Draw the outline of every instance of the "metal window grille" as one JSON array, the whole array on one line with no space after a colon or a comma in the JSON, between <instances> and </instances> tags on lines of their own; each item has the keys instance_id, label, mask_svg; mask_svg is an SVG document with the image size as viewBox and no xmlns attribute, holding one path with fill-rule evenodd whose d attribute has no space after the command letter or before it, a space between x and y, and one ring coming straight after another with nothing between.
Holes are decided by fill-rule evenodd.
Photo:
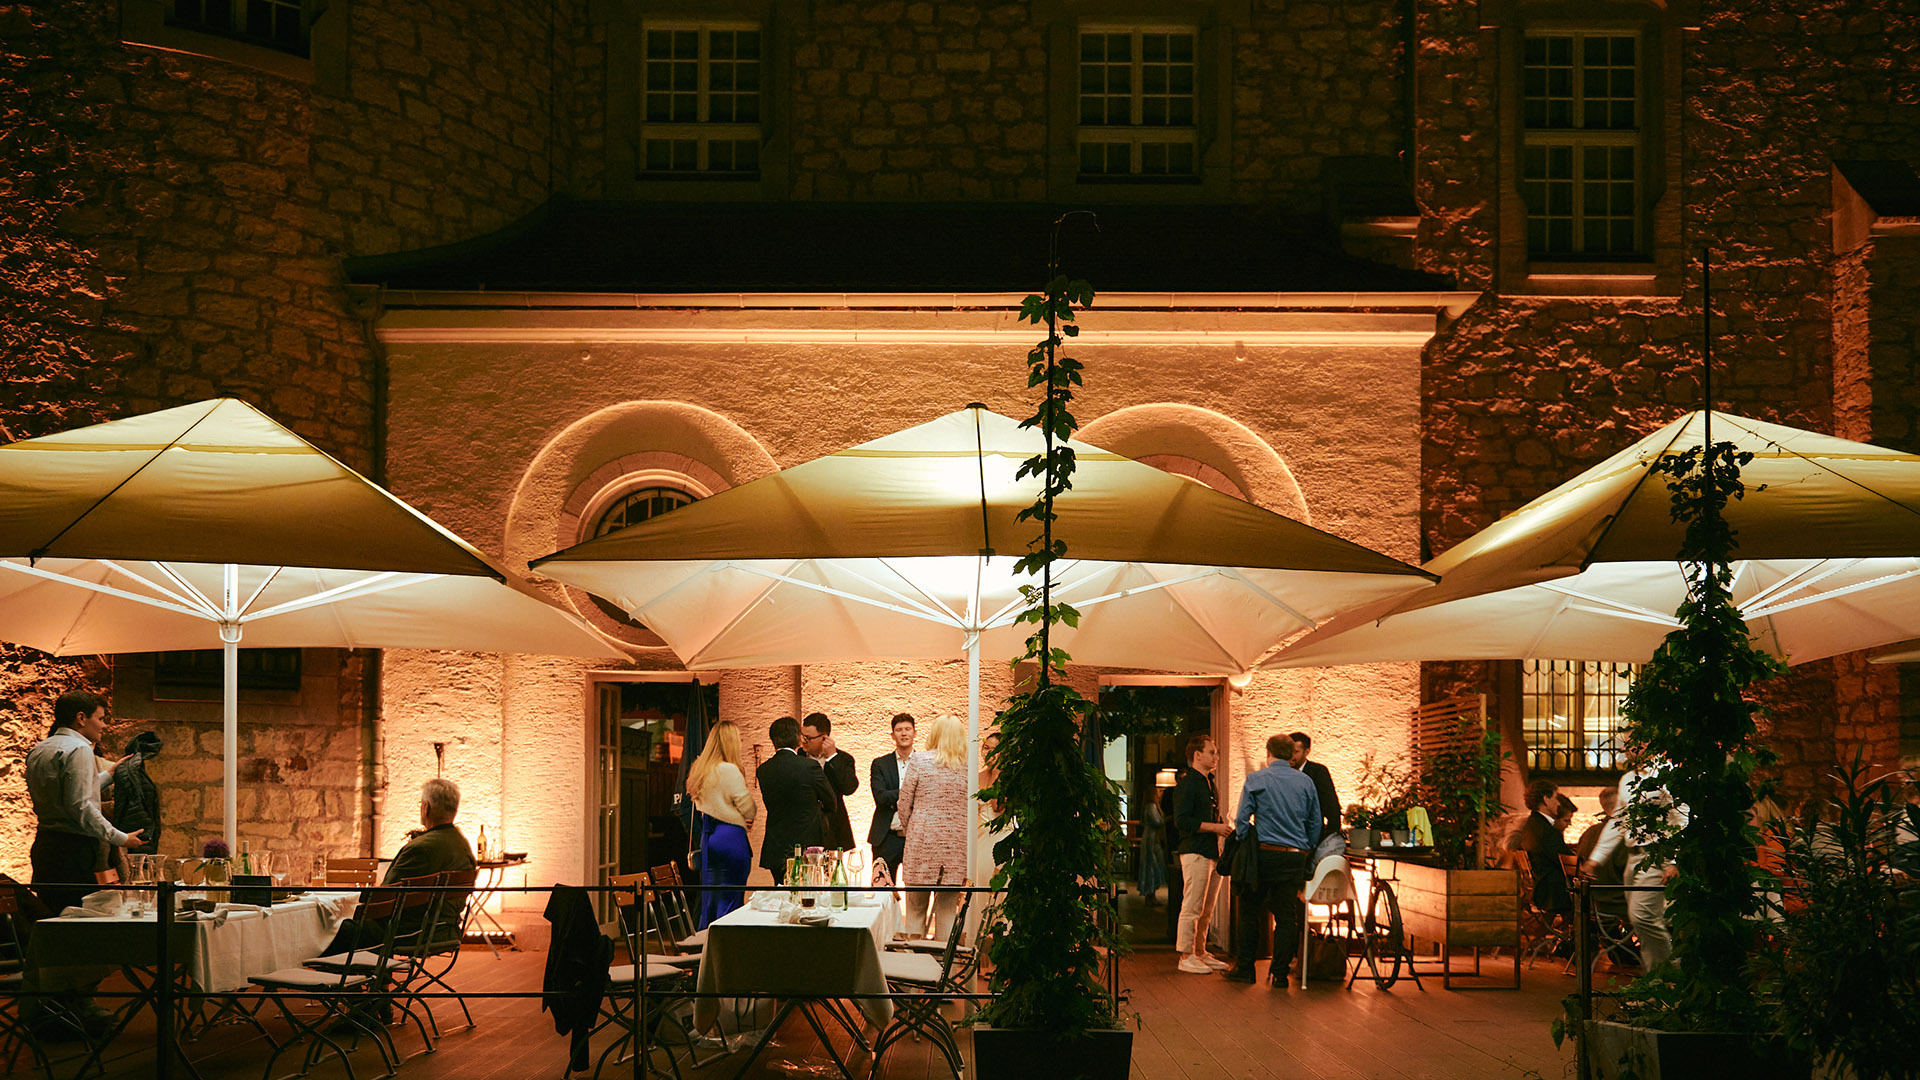
<instances>
[{"instance_id":1,"label":"metal window grille","mask_svg":"<svg viewBox=\"0 0 1920 1080\"><path fill-rule=\"evenodd\" d=\"M1081 31L1080 38L1077 142L1080 174L1092 178L1190 179L1197 174L1197 34L1190 29L1126 28Z\"/></svg>"},{"instance_id":2,"label":"metal window grille","mask_svg":"<svg viewBox=\"0 0 1920 1080\"><path fill-rule=\"evenodd\" d=\"M1642 154L1639 43L1636 34L1565 32L1527 34L1523 42L1521 192L1528 208L1528 248L1538 255L1625 255L1641 250L1642 216L1640 209Z\"/></svg>"},{"instance_id":3,"label":"metal window grille","mask_svg":"<svg viewBox=\"0 0 1920 1080\"><path fill-rule=\"evenodd\" d=\"M309 56L308 17L303 0L173 0L167 18L169 24L238 39L302 57Z\"/></svg>"},{"instance_id":4,"label":"metal window grille","mask_svg":"<svg viewBox=\"0 0 1920 1080\"><path fill-rule=\"evenodd\" d=\"M1619 769L1623 744L1620 711L1639 666L1630 664L1552 660L1526 660L1521 667L1522 728L1530 769L1548 772L1605 772Z\"/></svg>"},{"instance_id":5,"label":"metal window grille","mask_svg":"<svg viewBox=\"0 0 1920 1080\"><path fill-rule=\"evenodd\" d=\"M696 25L651 27L644 30L643 107L641 162L644 173L750 178L758 175L761 119L762 34L756 26Z\"/></svg>"}]
</instances>

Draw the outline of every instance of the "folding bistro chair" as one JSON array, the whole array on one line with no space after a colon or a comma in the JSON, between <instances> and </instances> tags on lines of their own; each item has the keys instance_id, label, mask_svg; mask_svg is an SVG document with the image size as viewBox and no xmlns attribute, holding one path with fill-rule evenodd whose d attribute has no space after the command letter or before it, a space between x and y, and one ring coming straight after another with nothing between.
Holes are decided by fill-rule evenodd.
<instances>
[{"instance_id":1,"label":"folding bistro chair","mask_svg":"<svg viewBox=\"0 0 1920 1080\"><path fill-rule=\"evenodd\" d=\"M900 939L886 943L884 947L887 951L921 954L941 960L950 947L953 952L953 961L948 967L946 990L956 994L966 994L971 981L978 971L982 953L978 942L968 942L963 931L956 943L952 934L944 941L915 938ZM962 1006L963 1015L975 1011L980 1003L967 999ZM974 894L968 893L963 903L969 907Z\"/></svg>"},{"instance_id":2,"label":"folding bistro chair","mask_svg":"<svg viewBox=\"0 0 1920 1080\"><path fill-rule=\"evenodd\" d=\"M882 966L895 1007L894 1017L874 1043L872 1077L878 1080L885 1052L909 1033L926 1037L941 1050L954 1077L958 1080L964 1070L953 1027L941 1010L953 994L962 992L954 978L955 959L973 894L966 892L955 915L946 943L938 957L916 950L886 950L881 955Z\"/></svg>"},{"instance_id":3,"label":"folding bistro chair","mask_svg":"<svg viewBox=\"0 0 1920 1080\"><path fill-rule=\"evenodd\" d=\"M655 916L650 920L649 931L665 953L671 956L699 955L704 948L706 932L694 930L694 909L683 889L683 883L676 864L669 863L651 868L646 874L653 888Z\"/></svg>"},{"instance_id":4,"label":"folding bistro chair","mask_svg":"<svg viewBox=\"0 0 1920 1080\"><path fill-rule=\"evenodd\" d=\"M319 972L371 975L385 983L381 997L398 1008L419 1028L427 1053L436 1049L437 1025L431 1034L413 1007L417 1004L431 1022L431 1013L417 985L425 980L426 943L431 939L444 896L438 889L447 875L434 874L401 880L398 884L399 913L393 922L395 927L419 918L416 929L403 933L389 929L394 942L383 952L377 949L354 949L349 952L316 957L304 965Z\"/></svg>"},{"instance_id":5,"label":"folding bistro chair","mask_svg":"<svg viewBox=\"0 0 1920 1080\"><path fill-rule=\"evenodd\" d=\"M16 931L16 918L20 909L13 884L0 885L0 973L0 1019L0 1048L8 1053L7 1072L13 1073L21 1048L28 1050L36 1066L51 1080L53 1076L51 1064L43 1048L29 1026L28 1017L22 1010L22 1003L35 1000L24 993L24 949Z\"/></svg>"},{"instance_id":6,"label":"folding bistro chair","mask_svg":"<svg viewBox=\"0 0 1920 1080\"><path fill-rule=\"evenodd\" d=\"M441 905L431 925L432 929L419 948L424 951L418 957L417 976L420 981L419 992L424 993L433 987L452 994L454 990L445 980L458 961L465 936L479 906L474 891L478 876L478 870L449 871L442 875L445 891L441 895ZM431 1008L431 1000L425 997L417 997L437 1038L442 1034ZM453 998L461 1008L469 1031L476 1026L463 997ZM459 917L451 930L443 931L448 912L459 911Z\"/></svg>"},{"instance_id":7,"label":"folding bistro chair","mask_svg":"<svg viewBox=\"0 0 1920 1080\"><path fill-rule=\"evenodd\" d=\"M1518 899L1521 907L1520 947L1515 964L1524 959L1531 968L1540 956L1553 954L1571 939L1569 926L1557 914L1539 909L1534 902L1534 876L1526 852L1511 851L1507 853L1509 863L1517 870Z\"/></svg>"},{"instance_id":8,"label":"folding bistro chair","mask_svg":"<svg viewBox=\"0 0 1920 1080\"><path fill-rule=\"evenodd\" d=\"M394 1076L397 1066L396 1055L379 1020L369 1010L380 1003L386 984L384 971L395 944L399 899L390 894L360 906L354 918L387 927L368 971L356 972L343 968L335 973L304 967L283 969L248 980L262 989L275 992L271 999L291 1029L290 1037L277 1046L266 1062L262 1077L272 1077L274 1065L283 1052L299 1043L308 1043L303 1066L294 1076L303 1076L315 1066L325 1050L331 1049L345 1067L349 1080L355 1077L348 1051L327 1030L336 1021L355 1029L352 1037L355 1048L362 1032L372 1039L386 1067L385 1077ZM321 1007L318 1017L296 1013L281 991L306 994Z\"/></svg>"},{"instance_id":9,"label":"folding bistro chair","mask_svg":"<svg viewBox=\"0 0 1920 1080\"><path fill-rule=\"evenodd\" d=\"M329 858L326 863L325 885L329 888L365 888L377 885L379 859L375 858Z\"/></svg>"},{"instance_id":10,"label":"folding bistro chair","mask_svg":"<svg viewBox=\"0 0 1920 1080\"><path fill-rule=\"evenodd\" d=\"M646 874L613 875L608 883L615 888L616 917L631 963L610 966L608 984L601 1005L601 1018L591 1035L612 1026L621 1029L621 1035L603 1051L595 1067L595 1080L611 1058L616 1066L631 1059L634 1053L648 1054L648 1071L665 1076L650 1058L654 1049L664 1050L671 1073L678 1080L681 1074L674 1052L658 1039L662 1026L670 1023L677 1029L695 1067L701 1064L692 1060L693 1040L687 1027L675 1012L691 1001L682 995L692 989L696 969L680 964L669 963L667 957L649 956L639 1005L644 1017L635 1015L635 991L646 940L636 924L643 916L642 905L650 903Z\"/></svg>"}]
</instances>

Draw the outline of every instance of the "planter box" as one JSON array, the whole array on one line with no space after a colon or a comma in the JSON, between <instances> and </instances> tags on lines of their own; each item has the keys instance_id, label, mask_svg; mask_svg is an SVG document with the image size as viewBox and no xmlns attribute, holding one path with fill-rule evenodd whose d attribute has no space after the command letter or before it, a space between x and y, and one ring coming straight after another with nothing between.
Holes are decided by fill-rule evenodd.
<instances>
[{"instance_id":1,"label":"planter box","mask_svg":"<svg viewBox=\"0 0 1920 1080\"><path fill-rule=\"evenodd\" d=\"M1456 948L1506 948L1519 950L1520 910L1517 873L1511 869L1471 870L1448 870L1414 862L1396 861L1394 887L1407 933L1413 938L1438 945L1441 949L1443 985L1450 989L1453 978L1478 975L1478 956L1472 973L1454 973L1451 968L1451 951ZM1519 987L1519 965L1516 959L1513 988Z\"/></svg>"},{"instance_id":2,"label":"planter box","mask_svg":"<svg viewBox=\"0 0 1920 1080\"><path fill-rule=\"evenodd\" d=\"M1666 1032L1614 1022L1590 1021L1583 1023L1585 1052L1594 1080L1692 1080L1699 1077L1721 1076L1743 1080L1806 1080L1812 1074L1810 1065L1793 1060L1779 1038L1715 1032Z\"/></svg>"},{"instance_id":3,"label":"planter box","mask_svg":"<svg viewBox=\"0 0 1920 1080\"><path fill-rule=\"evenodd\" d=\"M1129 1073L1133 1031L1124 1029L1092 1031L1079 1038L1062 1042L1051 1032L1037 1030L976 1027L972 1030L974 1075L979 1080L1025 1080L1036 1076L1052 1080L1126 1080Z\"/></svg>"}]
</instances>

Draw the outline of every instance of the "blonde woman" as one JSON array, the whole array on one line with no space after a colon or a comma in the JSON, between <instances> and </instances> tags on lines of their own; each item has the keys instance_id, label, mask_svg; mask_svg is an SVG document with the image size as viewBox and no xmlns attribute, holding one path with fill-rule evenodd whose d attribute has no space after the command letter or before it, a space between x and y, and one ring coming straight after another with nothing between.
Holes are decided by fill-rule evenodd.
<instances>
[{"instance_id":1,"label":"blonde woman","mask_svg":"<svg viewBox=\"0 0 1920 1080\"><path fill-rule=\"evenodd\" d=\"M733 888L701 892L696 924L703 929L714 920L744 904L743 889L752 867L753 855L747 832L759 812L739 766L740 742L736 725L722 720L709 733L703 749L688 770L687 791L697 812L696 834L701 852L700 884Z\"/></svg>"},{"instance_id":2,"label":"blonde woman","mask_svg":"<svg viewBox=\"0 0 1920 1080\"><path fill-rule=\"evenodd\" d=\"M962 885L967 881L966 857L970 784L966 767L967 747L964 726L958 717L949 714L937 717L931 724L925 750L912 754L896 807L904 829L903 881L907 886L907 926L909 934L926 934L930 902L933 909L932 937L945 938L960 894L914 891L911 886Z\"/></svg>"}]
</instances>

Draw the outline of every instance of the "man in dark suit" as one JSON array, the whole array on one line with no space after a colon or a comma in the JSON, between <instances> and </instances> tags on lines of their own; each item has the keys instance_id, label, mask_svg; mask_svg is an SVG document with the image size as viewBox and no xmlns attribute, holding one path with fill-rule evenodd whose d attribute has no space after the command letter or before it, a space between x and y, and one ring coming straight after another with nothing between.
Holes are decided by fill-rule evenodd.
<instances>
[{"instance_id":1,"label":"man in dark suit","mask_svg":"<svg viewBox=\"0 0 1920 1080\"><path fill-rule=\"evenodd\" d=\"M766 830L759 864L771 872L776 885L785 884L788 860L796 847L823 846L825 818L835 796L819 763L797 752L802 726L792 717L780 717L770 726L769 737L776 751L755 771L766 814Z\"/></svg>"},{"instance_id":2,"label":"man in dark suit","mask_svg":"<svg viewBox=\"0 0 1920 1080\"><path fill-rule=\"evenodd\" d=\"M1526 853L1533 876L1533 903L1540 911L1552 913L1571 912L1572 906L1568 883L1559 856L1571 853L1562 833L1555 827L1554 817L1559 807L1558 787L1549 781L1537 780L1530 783L1523 797L1524 804L1529 811L1527 818L1513 833L1508 846Z\"/></svg>"},{"instance_id":3,"label":"man in dark suit","mask_svg":"<svg viewBox=\"0 0 1920 1080\"><path fill-rule=\"evenodd\" d=\"M854 847L854 838L843 797L854 793L858 788L857 765L852 755L838 749L831 735L831 721L825 714L816 712L808 715L801 722L802 751L821 765L834 795L827 810L826 847L843 851Z\"/></svg>"},{"instance_id":4,"label":"man in dark suit","mask_svg":"<svg viewBox=\"0 0 1920 1080\"><path fill-rule=\"evenodd\" d=\"M1304 732L1295 732L1290 735L1296 749L1291 764L1314 782L1319 803L1321 819L1318 841L1324 842L1328 836L1339 832L1341 825L1341 809L1329 770L1321 763L1309 761L1312 738Z\"/></svg>"},{"instance_id":5,"label":"man in dark suit","mask_svg":"<svg viewBox=\"0 0 1920 1080\"><path fill-rule=\"evenodd\" d=\"M893 718L891 728L895 751L874 760L870 767L870 786L875 802L875 810L868 836L874 859L885 861L891 873L897 877L900 861L904 853L904 835L894 824L898 797L908 760L914 750L916 723L912 714L900 713Z\"/></svg>"}]
</instances>

